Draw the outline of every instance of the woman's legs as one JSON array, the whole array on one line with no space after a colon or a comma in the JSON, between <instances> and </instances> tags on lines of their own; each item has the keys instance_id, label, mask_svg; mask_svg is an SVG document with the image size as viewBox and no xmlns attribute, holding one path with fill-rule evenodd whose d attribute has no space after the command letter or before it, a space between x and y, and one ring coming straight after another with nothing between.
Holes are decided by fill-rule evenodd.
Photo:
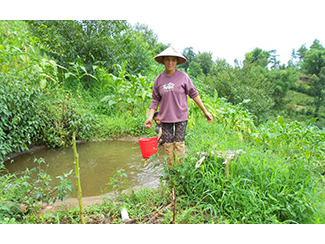
<instances>
[{"instance_id":1,"label":"woman's legs","mask_svg":"<svg viewBox=\"0 0 325 244\"><path fill-rule=\"evenodd\" d=\"M162 123L162 132L165 139L165 152L168 157L167 159L167 163L172 166L175 157L174 154L176 154L176 164L183 162L185 155L185 142L184 142L187 124L187 120L182 122L174 123Z\"/></svg>"},{"instance_id":2,"label":"woman's legs","mask_svg":"<svg viewBox=\"0 0 325 244\"><path fill-rule=\"evenodd\" d=\"M186 129L187 125L187 121L185 121L181 122L175 123L175 133L174 142L184 142L185 138Z\"/></svg>"},{"instance_id":3,"label":"woman's legs","mask_svg":"<svg viewBox=\"0 0 325 244\"><path fill-rule=\"evenodd\" d=\"M181 121L183 122L173 123L162 123L162 132L166 142L168 143L179 142L184 142L185 138L186 129L187 125L187 121Z\"/></svg>"},{"instance_id":4,"label":"woman's legs","mask_svg":"<svg viewBox=\"0 0 325 244\"><path fill-rule=\"evenodd\" d=\"M183 163L185 158L185 136L187 124L187 121L185 121L177 124L177 127L175 123L175 139L174 145L175 143L175 147L176 161L178 163Z\"/></svg>"}]
</instances>

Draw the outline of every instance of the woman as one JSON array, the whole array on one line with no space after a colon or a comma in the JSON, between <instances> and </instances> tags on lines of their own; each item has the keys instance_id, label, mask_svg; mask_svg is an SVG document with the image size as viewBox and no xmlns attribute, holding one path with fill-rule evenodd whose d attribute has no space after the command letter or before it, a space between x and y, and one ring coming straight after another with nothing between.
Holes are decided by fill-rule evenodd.
<instances>
[{"instance_id":1,"label":"woman","mask_svg":"<svg viewBox=\"0 0 325 244\"><path fill-rule=\"evenodd\" d=\"M186 58L172 47L169 47L154 58L157 62L165 65L165 71L159 75L157 77L154 83L152 95L152 100L148 117L145 123L145 127L150 128L152 127L152 121L154 114L160 104L160 107L158 118L162 124L162 129L165 142L165 152L167 156L167 162L170 166L183 162L185 155L185 142L184 142L188 116L188 107L187 94L198 105L206 117L208 122L212 122L213 120L212 116L206 109L200 98L198 93L188 75L185 73L176 69L176 65L182 64L187 62Z\"/></svg>"}]
</instances>

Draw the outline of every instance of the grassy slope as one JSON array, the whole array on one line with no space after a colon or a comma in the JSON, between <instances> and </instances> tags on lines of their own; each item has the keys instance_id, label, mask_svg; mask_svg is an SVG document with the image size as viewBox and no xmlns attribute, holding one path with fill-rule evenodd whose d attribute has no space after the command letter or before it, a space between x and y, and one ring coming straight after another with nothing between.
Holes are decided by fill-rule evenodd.
<instances>
[{"instance_id":1,"label":"grassy slope","mask_svg":"<svg viewBox=\"0 0 325 244\"><path fill-rule=\"evenodd\" d=\"M300 122L306 122L310 121L313 117L313 113L315 109L313 97L301 92L298 92L293 90L289 90L284 100L284 104L279 108L275 109L272 116L270 116L270 119L273 120L279 115L284 116L288 120L292 121L296 120ZM314 124L320 128L325 128L325 106L321 106L319 113L319 120Z\"/></svg>"}]
</instances>

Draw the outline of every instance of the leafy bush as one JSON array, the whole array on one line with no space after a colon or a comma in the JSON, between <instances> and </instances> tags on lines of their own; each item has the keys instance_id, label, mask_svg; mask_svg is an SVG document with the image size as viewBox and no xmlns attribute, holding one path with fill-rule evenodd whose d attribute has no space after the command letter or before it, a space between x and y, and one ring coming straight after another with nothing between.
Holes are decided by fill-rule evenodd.
<instances>
[{"instance_id":1,"label":"leafy bush","mask_svg":"<svg viewBox=\"0 0 325 244\"><path fill-rule=\"evenodd\" d=\"M117 77L111 74L108 78L108 83L104 87L104 89L107 89L109 95L105 96L101 101L109 107L113 107L116 114L120 115L119 114L127 112L131 115L137 115L142 114L144 117L151 100L151 95L153 82L146 77L141 76L137 76L128 74L125 68L126 64L125 61L123 66L115 65L118 69L119 76Z\"/></svg>"},{"instance_id":2,"label":"leafy bush","mask_svg":"<svg viewBox=\"0 0 325 244\"><path fill-rule=\"evenodd\" d=\"M214 94L214 97L208 96L202 91L200 91L200 96L203 102L208 110L213 116L216 123L223 125L223 130L229 129L233 129L237 131L238 135L242 138L245 134L250 134L255 128L253 117L244 107L244 104L249 101L244 101L235 106L226 101L226 99L217 97L217 93ZM192 100L189 104L189 119L188 124L190 128L196 127L198 122L202 119L202 112L199 108Z\"/></svg>"},{"instance_id":3,"label":"leafy bush","mask_svg":"<svg viewBox=\"0 0 325 244\"><path fill-rule=\"evenodd\" d=\"M75 131L80 139L90 138L96 121L96 117L89 113L79 109L76 101L60 87L58 80L58 68L55 62L42 55L38 48L37 39L30 37L24 22L12 21L0 21L1 38L0 53L1 68L0 77L1 81L0 94L0 163L7 154L25 150L32 145L39 144L45 144L51 147L56 147L69 145L72 137L72 132Z\"/></svg>"},{"instance_id":4,"label":"leafy bush","mask_svg":"<svg viewBox=\"0 0 325 244\"><path fill-rule=\"evenodd\" d=\"M312 119L307 125L297 122L298 121L286 123L283 117L279 117L277 121L264 124L259 126L256 131L251 135L256 144L261 145L268 149L275 150L284 155L287 159L291 159L293 160L301 158L304 162L308 163L309 162L314 164L319 162L322 167L324 167L323 159L325 158L325 131L311 125L316 119Z\"/></svg>"},{"instance_id":5,"label":"leafy bush","mask_svg":"<svg viewBox=\"0 0 325 244\"><path fill-rule=\"evenodd\" d=\"M272 99L272 94L274 89L274 85L268 81L260 69L252 65L246 65L242 68L236 67L233 69L229 68L218 73L215 77L211 77L209 82L204 82L205 92L210 95L213 95L215 89L218 93L219 97L223 97L227 99L227 101L235 105L240 103L244 103L244 106L255 116L257 124L262 121L273 106L274 102Z\"/></svg>"},{"instance_id":6,"label":"leafy bush","mask_svg":"<svg viewBox=\"0 0 325 244\"><path fill-rule=\"evenodd\" d=\"M60 183L54 187L51 184L52 179L41 166L44 164L48 167L49 165L41 158L33 160L39 165L31 169L27 169L23 172L12 174L6 171L5 167L0 165L0 223L14 223L18 222L29 212L38 210L42 206L38 203L45 204L52 204L59 200L63 200L69 192L72 194L72 186L70 182L67 178L72 172L72 170L62 176L58 176Z\"/></svg>"}]
</instances>

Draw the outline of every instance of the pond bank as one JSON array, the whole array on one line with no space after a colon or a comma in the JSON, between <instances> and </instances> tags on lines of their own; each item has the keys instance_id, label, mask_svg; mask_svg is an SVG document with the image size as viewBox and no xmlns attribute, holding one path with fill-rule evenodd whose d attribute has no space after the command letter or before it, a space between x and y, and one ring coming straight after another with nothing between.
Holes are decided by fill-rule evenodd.
<instances>
[{"instance_id":1,"label":"pond bank","mask_svg":"<svg viewBox=\"0 0 325 244\"><path fill-rule=\"evenodd\" d=\"M61 210L65 210L70 208L74 208L79 206L79 199L77 198L69 197L61 201L57 201L56 203L43 206L39 213L39 215L45 214L47 212L52 212ZM101 204L105 203L105 201L109 199L110 200L114 199L116 197L114 192L110 192L103 195L94 196L86 197L82 197L82 201L83 207L91 206L92 205ZM131 194L132 191L137 192L142 189L143 189L143 187L151 189L158 189L160 180L158 176L157 179L154 180L144 185L146 186L138 186L122 191L122 194Z\"/></svg>"}]
</instances>

